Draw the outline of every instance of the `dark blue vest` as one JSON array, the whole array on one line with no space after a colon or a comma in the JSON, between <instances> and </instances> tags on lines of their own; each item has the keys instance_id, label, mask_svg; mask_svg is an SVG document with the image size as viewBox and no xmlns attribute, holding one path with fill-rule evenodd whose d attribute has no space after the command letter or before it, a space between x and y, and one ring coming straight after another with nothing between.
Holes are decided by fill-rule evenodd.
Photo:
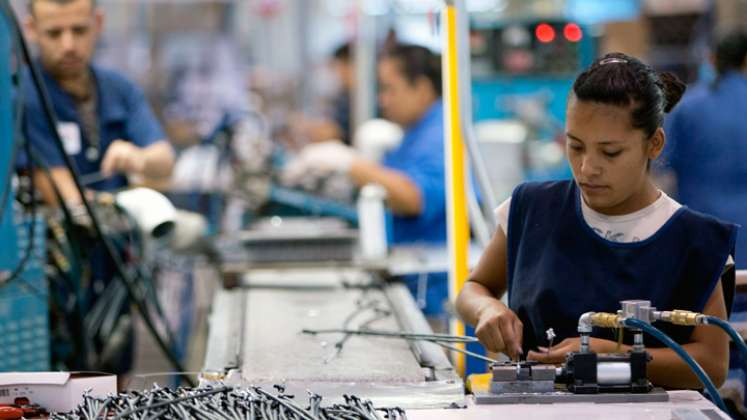
<instances>
[{"instance_id":1,"label":"dark blue vest","mask_svg":"<svg viewBox=\"0 0 747 420\"><path fill-rule=\"evenodd\" d=\"M512 196L508 227L508 281L509 305L524 324L524 351L547 345L545 331L552 327L557 335L556 343L565 338L577 336L577 322L580 315L588 311L615 312L621 307L619 301L629 299L647 299L659 310L680 309L701 311L719 279L729 254L733 254L737 227L682 206L651 238L636 243L615 243L598 236L582 217L579 191L573 180L541 183L529 183L518 186ZM688 342L693 328L657 323L658 327L680 343ZM733 297L734 283L732 278L722 281L729 309ZM614 339L614 331L596 329L592 335L600 338ZM661 346L654 338L646 337L646 346Z\"/></svg>"}]
</instances>

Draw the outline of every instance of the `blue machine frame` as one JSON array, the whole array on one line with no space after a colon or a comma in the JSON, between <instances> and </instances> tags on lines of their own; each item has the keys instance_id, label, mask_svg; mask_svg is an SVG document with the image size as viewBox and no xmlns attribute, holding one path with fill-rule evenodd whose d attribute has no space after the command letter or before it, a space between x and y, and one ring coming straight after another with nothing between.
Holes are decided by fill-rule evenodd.
<instances>
[{"instance_id":1,"label":"blue machine frame","mask_svg":"<svg viewBox=\"0 0 747 420\"><path fill-rule=\"evenodd\" d=\"M10 161L13 148L12 108L11 77L10 59L11 55L11 32L5 16L0 16L0 195L6 187L11 189L10 180L5 177L9 172L8 167L14 163ZM2 246L0 246L0 273L12 271L18 262L18 254L17 237L13 217L13 191L9 191L6 198L6 202L0 205L4 210L0 216L0 238L2 238Z\"/></svg>"},{"instance_id":2,"label":"blue machine frame","mask_svg":"<svg viewBox=\"0 0 747 420\"><path fill-rule=\"evenodd\" d=\"M15 194L8 176L12 173L14 141L16 141L13 124L14 117L11 81L12 32L6 16L0 14L0 195L5 188L9 189L0 219L0 275L4 276L0 284L0 371L45 371L50 369L50 343L48 289L43 265L45 258L45 241L46 227L43 219L39 215L34 226L34 232L30 231L30 219L18 215L13 206ZM28 248L29 234L34 236L33 248L18 277L7 283L7 278L16 270Z\"/></svg>"}]
</instances>

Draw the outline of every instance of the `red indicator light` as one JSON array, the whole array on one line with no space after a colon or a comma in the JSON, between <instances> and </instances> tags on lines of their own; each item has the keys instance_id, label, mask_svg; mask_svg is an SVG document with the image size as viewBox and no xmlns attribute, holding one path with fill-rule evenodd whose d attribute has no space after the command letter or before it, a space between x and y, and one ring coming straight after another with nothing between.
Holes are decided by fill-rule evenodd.
<instances>
[{"instance_id":1,"label":"red indicator light","mask_svg":"<svg viewBox=\"0 0 747 420\"><path fill-rule=\"evenodd\" d=\"M555 38L556 34L554 28L548 24L542 23L537 26L535 30L535 35L538 40L543 43L548 43L552 42Z\"/></svg>"},{"instance_id":2,"label":"red indicator light","mask_svg":"<svg viewBox=\"0 0 747 420\"><path fill-rule=\"evenodd\" d=\"M571 42L577 42L581 40L583 36L582 30L577 24L573 23L569 23L565 25L563 32L566 39Z\"/></svg>"}]
</instances>

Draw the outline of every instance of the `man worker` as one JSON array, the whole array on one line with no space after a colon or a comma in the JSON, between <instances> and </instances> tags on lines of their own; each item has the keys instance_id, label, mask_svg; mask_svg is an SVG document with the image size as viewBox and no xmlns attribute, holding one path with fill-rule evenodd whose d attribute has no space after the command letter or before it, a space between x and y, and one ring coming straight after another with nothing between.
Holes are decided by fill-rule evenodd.
<instances>
[{"instance_id":1,"label":"man worker","mask_svg":"<svg viewBox=\"0 0 747 420\"><path fill-rule=\"evenodd\" d=\"M128 185L126 174L148 178L164 178L170 176L174 162L174 152L142 92L138 87L116 72L100 68L91 63L96 44L103 28L104 14L97 6L95 0L30 0L29 15L25 23L27 36L40 47L38 61L45 84L59 120L57 129L63 140L66 153L72 157L80 175L100 174L103 179L88 186L95 190L114 190ZM71 176L53 140L51 128L45 118L40 98L26 71L22 94L24 102L24 130L28 140L49 167L51 175L63 198L72 203L80 201ZM49 180L40 172L33 177L46 202L56 202Z\"/></svg>"},{"instance_id":2,"label":"man worker","mask_svg":"<svg viewBox=\"0 0 747 420\"><path fill-rule=\"evenodd\" d=\"M676 198L683 204L695 210L743 225L747 224L746 208L747 202L747 121L744 117L744 111L747 106L747 32L743 29L733 29L718 36L714 45L712 59L717 75L717 79L708 85L702 84L688 90L681 103L667 118L665 128L667 133L666 166L676 178ZM736 245L736 269L747 269L747 235L738 235Z\"/></svg>"},{"instance_id":3,"label":"man worker","mask_svg":"<svg viewBox=\"0 0 747 420\"><path fill-rule=\"evenodd\" d=\"M25 28L28 38L38 45L39 56L36 62L58 120L55 128L50 128L41 99L28 70L23 71L19 96L24 105L23 129L27 141L50 171L51 178L39 169L33 175L34 183L47 203L54 205L57 201L51 181L57 187L63 200L72 205L80 203L81 197L53 137L56 128L63 141L65 152L71 157L78 174L99 180L86 184L87 188L100 191L112 191L128 186L128 176L137 176L147 179L170 177L174 163L174 152L141 90L120 74L91 64L97 40L102 32L104 16L94 0L30 0ZM99 356L94 368L118 374L126 373L131 369L134 351L134 338L128 300L120 300L117 306L103 299L114 284L114 268L100 246L81 250L86 254L83 258L91 263L80 291L75 291L84 316L103 305L108 313L117 313L117 321L106 334L107 340L93 339L94 348L87 350ZM70 369L91 368L90 364L75 354L57 354L58 346L53 346L53 360L67 364ZM65 330L69 322L64 314L52 316L55 335Z\"/></svg>"}]
</instances>

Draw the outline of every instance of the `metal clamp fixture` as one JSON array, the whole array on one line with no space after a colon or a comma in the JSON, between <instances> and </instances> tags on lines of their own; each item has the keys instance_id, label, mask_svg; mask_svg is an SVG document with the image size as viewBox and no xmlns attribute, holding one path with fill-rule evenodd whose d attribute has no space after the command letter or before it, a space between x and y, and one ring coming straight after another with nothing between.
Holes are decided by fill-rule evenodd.
<instances>
[{"instance_id":1,"label":"metal clamp fixture","mask_svg":"<svg viewBox=\"0 0 747 420\"><path fill-rule=\"evenodd\" d=\"M646 375L646 366L651 356L644 350L643 333L640 329L632 329L634 336L632 352L624 354L601 355L590 351L590 336L594 327L603 328L624 328L626 319L634 318L649 323L656 319L656 312L650 301L640 300L627 300L621 302L621 309L616 313L591 312L583 313L579 319L577 329L580 339L580 350L567 356L566 365L563 369L563 376L570 391L576 393L620 392L647 393L653 388Z\"/></svg>"},{"instance_id":2,"label":"metal clamp fixture","mask_svg":"<svg viewBox=\"0 0 747 420\"><path fill-rule=\"evenodd\" d=\"M493 375L489 394L478 396L478 403L592 401L597 402L628 401L667 401L668 397L663 390L654 388L647 376L647 365L651 358L644 345L643 333L652 334L661 340L671 340L650 324L654 322L662 321L685 326L706 325L712 323L716 326L720 320L695 312L679 310L659 311L646 300L627 300L620 302L622 308L615 313L597 312L586 312L579 317L577 329L580 339L580 350L567 354L564 366L554 371L554 366L524 363L516 364L496 364L491 367ZM591 350L590 339L594 328L625 329L633 333L633 345L630 351L623 353L600 354ZM715 387L708 388L710 381L697 363L688 363L695 366L694 371L704 383L717 404L721 407ZM554 383L565 384L568 393L555 388ZM548 329L548 340L551 344L554 334ZM679 355L686 360L687 354L680 348ZM674 349L676 343L668 346Z\"/></svg>"}]
</instances>

